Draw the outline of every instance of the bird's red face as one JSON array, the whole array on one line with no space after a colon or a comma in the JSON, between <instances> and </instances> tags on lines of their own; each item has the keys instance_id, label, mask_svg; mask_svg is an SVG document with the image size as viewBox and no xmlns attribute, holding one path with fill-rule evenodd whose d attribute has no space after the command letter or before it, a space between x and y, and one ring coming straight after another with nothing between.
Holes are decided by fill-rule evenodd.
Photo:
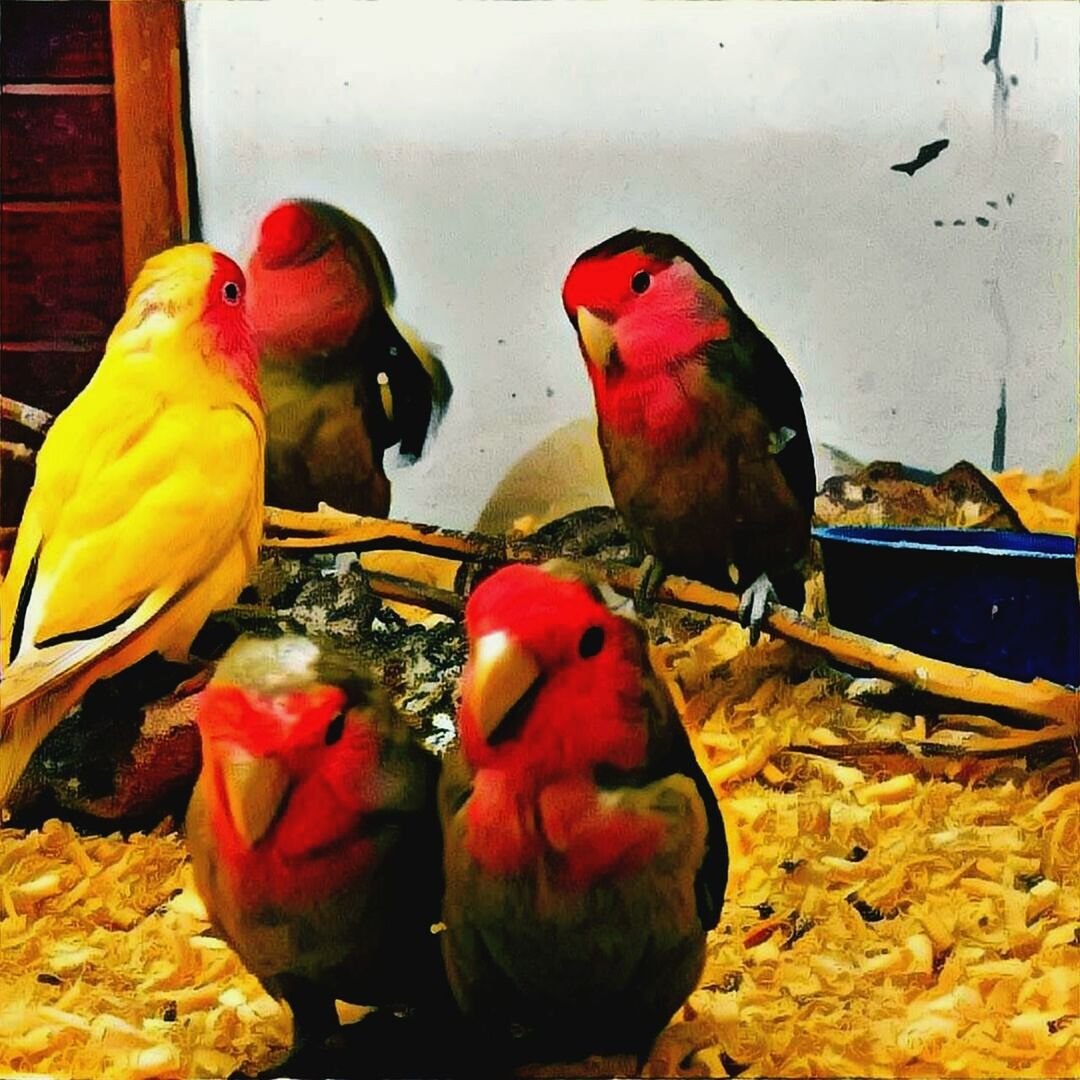
<instances>
[{"instance_id":1,"label":"bird's red face","mask_svg":"<svg viewBox=\"0 0 1080 1080\"><path fill-rule=\"evenodd\" d=\"M644 763L649 747L643 696L644 643L635 626L613 613L583 582L560 577L534 566L515 565L502 569L478 587L465 610L470 656L463 678L459 726L464 754L475 771L466 813L466 842L471 855L484 870L496 876L515 875L537 859L553 859L561 886L576 892L604 877L635 872L652 856L663 832L656 819L620 810L597 783L597 767L631 771Z\"/></svg>"},{"instance_id":2,"label":"bird's red face","mask_svg":"<svg viewBox=\"0 0 1080 1080\"><path fill-rule=\"evenodd\" d=\"M341 239L315 211L297 200L280 203L264 218L260 226L257 246L247 266L251 285L250 315L257 343L265 362L289 362L343 347L377 300L374 291L364 282L350 261Z\"/></svg>"},{"instance_id":3,"label":"bird's red face","mask_svg":"<svg viewBox=\"0 0 1080 1080\"><path fill-rule=\"evenodd\" d=\"M699 350L708 341L730 335L730 325L722 299L685 259L678 258L668 261L649 254L640 247L613 255L585 256L574 264L564 284L563 303L568 316L578 331L584 357L592 369L630 376L648 376Z\"/></svg>"},{"instance_id":4,"label":"bird's red face","mask_svg":"<svg viewBox=\"0 0 1080 1080\"><path fill-rule=\"evenodd\" d=\"M699 274L693 263L680 256L660 257L643 244L610 252L604 244L577 259L564 282L563 305L576 331L594 390L601 422L622 433L640 434L659 446L684 434L693 417L689 402L688 367L701 362L703 350L710 341L726 339L732 334L728 308L721 294Z\"/></svg>"},{"instance_id":5,"label":"bird's red face","mask_svg":"<svg viewBox=\"0 0 1080 1080\"><path fill-rule=\"evenodd\" d=\"M642 645L634 625L611 612L584 583L555 576L537 566L514 565L500 570L481 584L470 600L465 615L470 652L462 683L461 737L465 754L474 768L495 767L522 788L535 787L555 776L588 770L603 762L625 769L640 763L646 747L640 704Z\"/></svg>"},{"instance_id":6,"label":"bird's red face","mask_svg":"<svg viewBox=\"0 0 1080 1080\"><path fill-rule=\"evenodd\" d=\"M205 297L202 318L213 334L215 351L226 358L231 373L256 402L260 401L257 378L258 354L253 339L247 312L246 297L247 287L243 271L231 258L219 252L214 252L212 273Z\"/></svg>"},{"instance_id":7,"label":"bird's red face","mask_svg":"<svg viewBox=\"0 0 1080 1080\"><path fill-rule=\"evenodd\" d=\"M338 686L315 684L299 689L267 691L214 682L202 694L198 719L202 738L203 772L221 857L249 887L254 900L271 898L286 903L296 894L309 897L332 889L345 876L350 876L371 857L371 841L359 835L363 818L380 804L379 741L363 707L349 705L345 691Z\"/></svg>"},{"instance_id":8,"label":"bird's red face","mask_svg":"<svg viewBox=\"0 0 1080 1080\"><path fill-rule=\"evenodd\" d=\"M563 289L563 303L568 316L576 326L579 309L584 307L611 325L633 312L638 300L654 288L657 279L670 269L670 262L648 254L641 247L613 255L592 257L584 256L575 263L567 277ZM657 293L654 289L651 299L655 301Z\"/></svg>"},{"instance_id":9,"label":"bird's red face","mask_svg":"<svg viewBox=\"0 0 1080 1080\"><path fill-rule=\"evenodd\" d=\"M264 266L271 270L300 265L318 257L329 245L330 235L312 212L299 202L289 201L280 204L268 213L260 225L257 251Z\"/></svg>"}]
</instances>

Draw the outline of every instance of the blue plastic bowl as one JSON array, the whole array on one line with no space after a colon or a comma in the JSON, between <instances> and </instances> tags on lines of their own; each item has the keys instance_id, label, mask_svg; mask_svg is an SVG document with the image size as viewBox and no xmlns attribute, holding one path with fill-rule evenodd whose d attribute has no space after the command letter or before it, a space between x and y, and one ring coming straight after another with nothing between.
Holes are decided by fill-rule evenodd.
<instances>
[{"instance_id":1,"label":"blue plastic bowl","mask_svg":"<svg viewBox=\"0 0 1080 1080\"><path fill-rule=\"evenodd\" d=\"M1064 535L967 529L836 526L813 530L822 547L829 617L835 626L931 656L1025 681L1039 676L1070 685L1080 684L1080 612L1075 565L1076 540Z\"/></svg>"}]
</instances>

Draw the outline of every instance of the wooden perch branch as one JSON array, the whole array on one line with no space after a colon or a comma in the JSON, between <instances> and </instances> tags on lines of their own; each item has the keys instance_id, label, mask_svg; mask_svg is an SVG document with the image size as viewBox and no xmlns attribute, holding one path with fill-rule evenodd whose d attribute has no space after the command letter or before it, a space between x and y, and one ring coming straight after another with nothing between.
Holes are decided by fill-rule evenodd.
<instances>
[{"instance_id":1,"label":"wooden perch branch","mask_svg":"<svg viewBox=\"0 0 1080 1080\"><path fill-rule=\"evenodd\" d=\"M1078 724L1078 695L1068 688L1040 678L1027 683L925 656L836 628L824 622L812 622L788 607L773 605L763 624L771 634L817 649L842 666L873 673L939 698L1063 725L1067 732L1076 732ZM267 508L265 546L280 551L405 550L450 560L496 565L508 562L541 562L560 553L533 542L457 532L431 526L360 517L325 509L311 514ZM737 618L739 596L685 578L668 576L660 584L655 599L670 605L731 619ZM395 578L392 583L373 580L372 588L379 596L449 612L452 594L460 608L461 596ZM627 597L636 594L640 575L638 569L622 564L582 560L582 567ZM430 600L437 600L444 606L433 608Z\"/></svg>"},{"instance_id":2,"label":"wooden perch branch","mask_svg":"<svg viewBox=\"0 0 1080 1080\"><path fill-rule=\"evenodd\" d=\"M382 599L413 605L440 614L456 617L463 615L464 599L457 593L381 572L367 570L366 575L371 591Z\"/></svg>"},{"instance_id":3,"label":"wooden perch branch","mask_svg":"<svg viewBox=\"0 0 1080 1080\"><path fill-rule=\"evenodd\" d=\"M22 443L5 440L0 440L0 459L14 463L28 463L34 461L35 453L31 448Z\"/></svg>"},{"instance_id":4,"label":"wooden perch branch","mask_svg":"<svg viewBox=\"0 0 1080 1080\"><path fill-rule=\"evenodd\" d=\"M966 733L948 733L952 735L967 735L967 738L936 738L910 741L899 739L858 742L832 746L793 744L781 748L779 752L788 752L827 758L841 762L857 764L869 757L889 755L917 753L925 757L990 758L1054 752L1071 745L1075 753L1078 735L1076 729L1064 725L1052 724L1042 729L995 737Z\"/></svg>"},{"instance_id":5,"label":"wooden perch branch","mask_svg":"<svg viewBox=\"0 0 1080 1080\"><path fill-rule=\"evenodd\" d=\"M762 624L773 635L820 650L842 666L875 673L935 697L1016 713L1077 728L1078 700L1076 692L1047 680L1035 679L1030 684L933 658L834 627L823 621L814 623L792 609L774 604ZM738 617L739 596L688 579L668 576L655 593L658 601L731 619ZM637 570L628 567L606 574L610 586L622 595L633 596L640 576Z\"/></svg>"},{"instance_id":6,"label":"wooden perch branch","mask_svg":"<svg viewBox=\"0 0 1080 1080\"><path fill-rule=\"evenodd\" d=\"M0 417L3 421L16 423L30 431L40 434L44 434L52 424L54 420L53 415L44 410L28 405L7 397L0 396Z\"/></svg>"},{"instance_id":7,"label":"wooden perch branch","mask_svg":"<svg viewBox=\"0 0 1080 1080\"><path fill-rule=\"evenodd\" d=\"M558 557L559 551L529 541L462 532L427 525L351 515L328 509L307 513L267 507L264 520L266 529L263 545L275 549L303 551L347 551L404 550L426 555L460 561L496 564L515 561L534 562Z\"/></svg>"}]
</instances>

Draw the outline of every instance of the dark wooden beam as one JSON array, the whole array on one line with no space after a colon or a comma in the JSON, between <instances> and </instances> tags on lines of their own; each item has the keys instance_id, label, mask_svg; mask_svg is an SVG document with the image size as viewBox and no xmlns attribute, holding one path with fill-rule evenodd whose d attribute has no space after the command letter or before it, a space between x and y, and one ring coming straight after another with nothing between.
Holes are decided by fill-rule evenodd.
<instances>
[{"instance_id":1,"label":"dark wooden beam","mask_svg":"<svg viewBox=\"0 0 1080 1080\"><path fill-rule=\"evenodd\" d=\"M115 90L124 275L129 286L144 261L156 252L191 239L191 213L189 195L189 162L184 130L183 9L179 0L113 0L109 4Z\"/></svg>"}]
</instances>

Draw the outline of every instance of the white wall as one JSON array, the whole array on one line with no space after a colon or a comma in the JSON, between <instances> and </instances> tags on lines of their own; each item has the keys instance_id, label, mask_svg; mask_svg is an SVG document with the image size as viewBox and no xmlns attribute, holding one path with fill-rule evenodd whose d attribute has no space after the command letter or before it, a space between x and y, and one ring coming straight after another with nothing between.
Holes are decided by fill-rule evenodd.
<instances>
[{"instance_id":1,"label":"white wall","mask_svg":"<svg viewBox=\"0 0 1080 1080\"><path fill-rule=\"evenodd\" d=\"M341 204L377 231L398 279L399 309L441 352L457 387L452 407L428 459L394 475L394 514L467 527L512 461L553 428L592 409L591 393L558 295L565 272L580 250L631 224L674 232L697 249L776 342L802 380L812 436L863 459L883 457L939 469L963 456L988 467L999 378L1008 376L1008 465L1039 469L1064 465L1076 448L1077 113L1080 6L1069 3L1006 5L1001 50L1003 72L1016 78L1004 106L994 107L994 75L981 61L990 39L991 4L449 4L188 0L187 10L195 147L205 238L245 258L260 215L282 196L307 195ZM942 136L952 141L940 158L910 178L888 168Z\"/></svg>"}]
</instances>

